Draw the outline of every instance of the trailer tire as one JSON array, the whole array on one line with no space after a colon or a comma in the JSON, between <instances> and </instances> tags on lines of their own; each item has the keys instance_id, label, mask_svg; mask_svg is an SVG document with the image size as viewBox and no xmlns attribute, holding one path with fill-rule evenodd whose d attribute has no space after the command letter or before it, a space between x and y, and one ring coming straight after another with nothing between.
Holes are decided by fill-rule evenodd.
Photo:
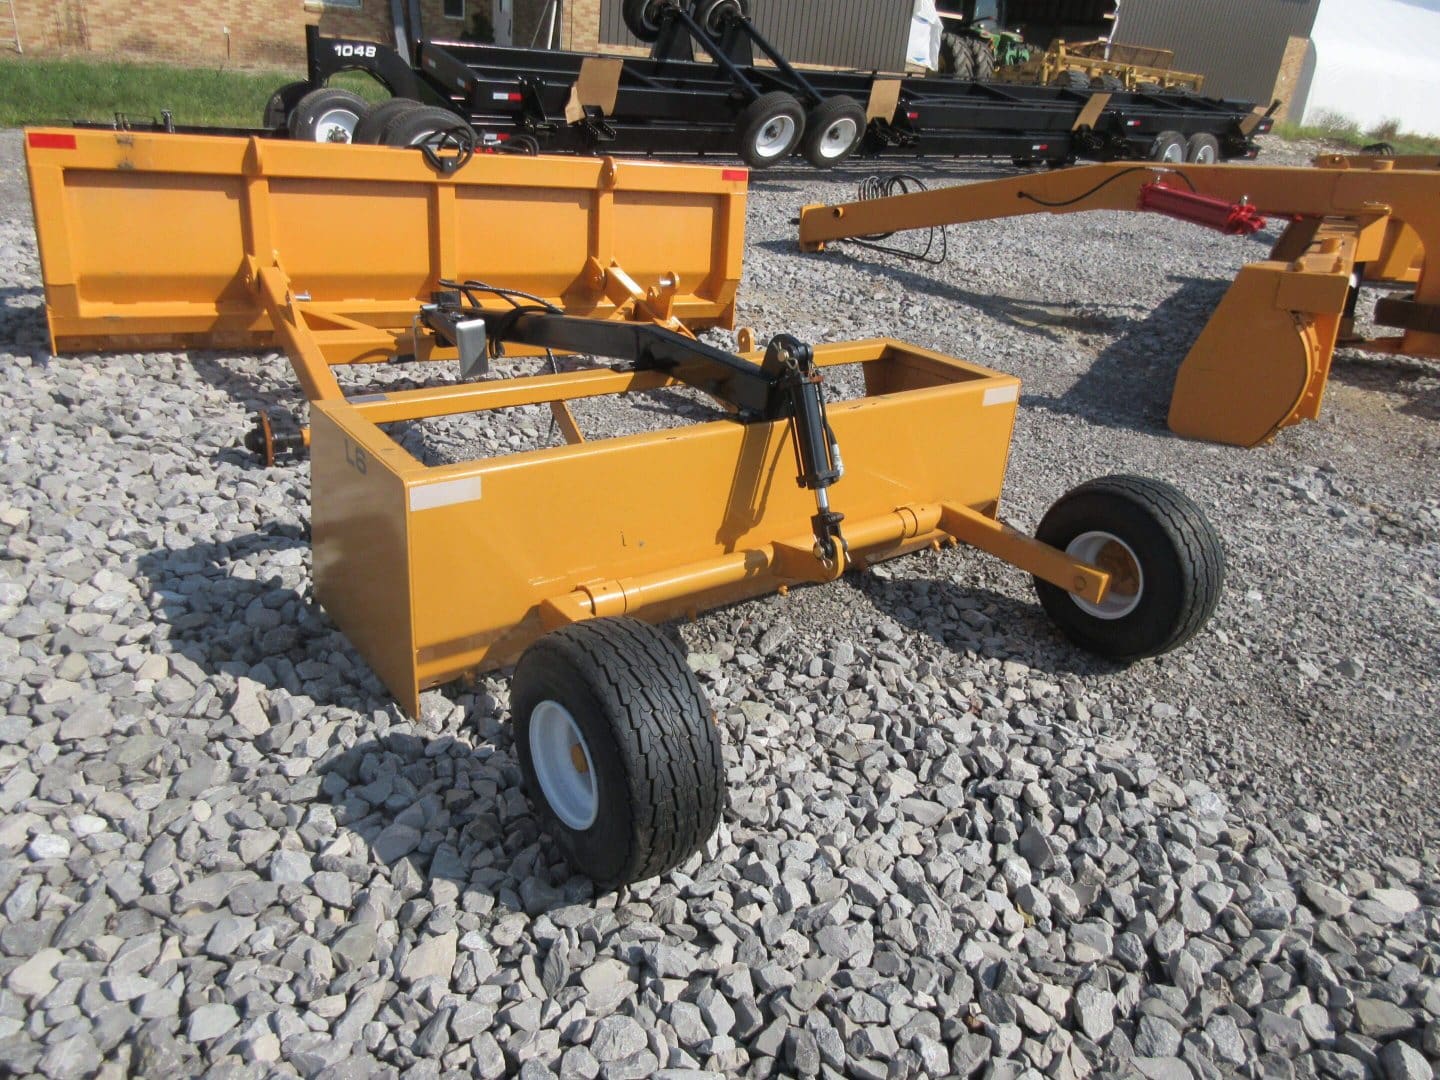
<instances>
[{"instance_id":1,"label":"trailer tire","mask_svg":"<svg viewBox=\"0 0 1440 1080\"><path fill-rule=\"evenodd\" d=\"M1188 163L1197 164L1216 164L1220 157L1220 141L1211 133L1197 133L1188 138L1186 148L1185 159Z\"/></svg>"},{"instance_id":2,"label":"trailer tire","mask_svg":"<svg viewBox=\"0 0 1440 1080\"><path fill-rule=\"evenodd\" d=\"M974 80L974 58L968 46L968 39L952 32L946 32L942 34L939 60L941 74L950 75L962 80Z\"/></svg>"},{"instance_id":3,"label":"trailer tire","mask_svg":"<svg viewBox=\"0 0 1440 1080\"><path fill-rule=\"evenodd\" d=\"M1081 485L1060 498L1045 515L1036 533L1037 538L1086 562L1112 570L1112 591L1097 606L1039 578L1034 581L1042 606L1066 635L1085 649L1114 660L1128 661L1169 652L1184 643L1204 626L1217 605L1224 578L1224 552L1216 532L1195 503L1173 486L1158 480L1124 475L1104 477Z\"/></svg>"},{"instance_id":4,"label":"trailer tire","mask_svg":"<svg viewBox=\"0 0 1440 1080\"><path fill-rule=\"evenodd\" d=\"M357 94L337 88L323 87L303 95L291 113L288 122L291 138L307 142L351 142L355 128L368 110L368 103Z\"/></svg>"},{"instance_id":5,"label":"trailer tire","mask_svg":"<svg viewBox=\"0 0 1440 1080\"><path fill-rule=\"evenodd\" d=\"M436 106L423 106L399 112L387 125L382 136L383 145L398 147L417 147L428 144L442 142L447 134L468 138L473 148L476 139L474 130L467 121L452 111Z\"/></svg>"},{"instance_id":6,"label":"trailer tire","mask_svg":"<svg viewBox=\"0 0 1440 1080\"><path fill-rule=\"evenodd\" d=\"M865 134L868 122L864 108L852 97L841 95L823 101L808 113L801 145L802 154L814 167L822 169L831 167L849 158Z\"/></svg>"},{"instance_id":7,"label":"trailer tire","mask_svg":"<svg viewBox=\"0 0 1440 1080\"><path fill-rule=\"evenodd\" d=\"M272 131L288 127L288 120L292 111L298 103L309 91L309 82L297 81L285 84L273 93L267 103L263 116L263 126Z\"/></svg>"},{"instance_id":8,"label":"trailer tire","mask_svg":"<svg viewBox=\"0 0 1440 1080\"><path fill-rule=\"evenodd\" d=\"M806 127L804 110L796 98L782 90L761 95L741 112L736 125L739 155L753 169L762 170L789 156L800 142Z\"/></svg>"},{"instance_id":9,"label":"trailer tire","mask_svg":"<svg viewBox=\"0 0 1440 1080\"><path fill-rule=\"evenodd\" d=\"M402 115L422 107L421 103L412 99L401 97L394 97L378 104L369 110L357 123L352 139L354 143L372 145L381 144L387 129L393 121Z\"/></svg>"},{"instance_id":10,"label":"trailer tire","mask_svg":"<svg viewBox=\"0 0 1440 1080\"><path fill-rule=\"evenodd\" d=\"M1184 135L1174 131L1162 131L1155 138L1151 146L1150 159L1154 161L1178 164L1186 160L1187 149L1188 143Z\"/></svg>"},{"instance_id":11,"label":"trailer tire","mask_svg":"<svg viewBox=\"0 0 1440 1080\"><path fill-rule=\"evenodd\" d=\"M521 657L514 674L511 697L515 745L526 789L541 821L573 867L603 886L627 884L666 873L699 850L717 827L726 801L720 738L699 685L680 650L654 627L629 617L611 617L575 623L539 638Z\"/></svg>"},{"instance_id":12,"label":"trailer tire","mask_svg":"<svg viewBox=\"0 0 1440 1080\"><path fill-rule=\"evenodd\" d=\"M709 35L718 39L723 33L726 23L735 18L749 18L749 0L707 0L697 8L696 20Z\"/></svg>"},{"instance_id":13,"label":"trailer tire","mask_svg":"<svg viewBox=\"0 0 1440 1080\"><path fill-rule=\"evenodd\" d=\"M978 39L971 39L969 43L972 59L972 77L975 81L988 82L993 80L995 69L995 56L987 43Z\"/></svg>"},{"instance_id":14,"label":"trailer tire","mask_svg":"<svg viewBox=\"0 0 1440 1080\"><path fill-rule=\"evenodd\" d=\"M659 14L665 9L674 5L673 0L624 0L622 7L622 17L627 27L636 38L645 43L651 43L658 39L664 24Z\"/></svg>"}]
</instances>

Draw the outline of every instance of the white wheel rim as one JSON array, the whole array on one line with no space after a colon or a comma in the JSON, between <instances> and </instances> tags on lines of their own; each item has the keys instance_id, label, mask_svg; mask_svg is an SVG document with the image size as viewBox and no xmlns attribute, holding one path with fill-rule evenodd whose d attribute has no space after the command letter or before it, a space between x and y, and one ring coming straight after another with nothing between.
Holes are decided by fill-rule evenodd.
<instances>
[{"instance_id":1,"label":"white wheel rim","mask_svg":"<svg viewBox=\"0 0 1440 1080\"><path fill-rule=\"evenodd\" d=\"M1207 144L1200 147L1197 151L1195 158L1195 163L1208 164L1214 163L1216 159L1216 152L1214 147Z\"/></svg>"},{"instance_id":2,"label":"white wheel rim","mask_svg":"<svg viewBox=\"0 0 1440 1080\"><path fill-rule=\"evenodd\" d=\"M447 131L430 130L422 132L414 137L409 144L412 147L428 146L432 149L439 150L445 148Z\"/></svg>"},{"instance_id":3,"label":"white wheel rim","mask_svg":"<svg viewBox=\"0 0 1440 1080\"><path fill-rule=\"evenodd\" d=\"M853 143L859 128L853 119L847 117L836 121L823 134L820 145L820 154L827 159L834 159L844 155Z\"/></svg>"},{"instance_id":4,"label":"white wheel rim","mask_svg":"<svg viewBox=\"0 0 1440 1080\"><path fill-rule=\"evenodd\" d=\"M1166 162L1177 163L1184 163L1184 148L1182 144L1178 142L1172 142L1166 148L1162 160Z\"/></svg>"},{"instance_id":5,"label":"white wheel rim","mask_svg":"<svg viewBox=\"0 0 1440 1080\"><path fill-rule=\"evenodd\" d=\"M730 12L739 12L739 4L734 0L723 1L717 4L706 13L706 30L713 36L723 31L722 20Z\"/></svg>"},{"instance_id":6,"label":"white wheel rim","mask_svg":"<svg viewBox=\"0 0 1440 1080\"><path fill-rule=\"evenodd\" d=\"M1097 530L1081 534L1067 545L1066 553L1076 559L1106 571L1112 578L1104 598L1098 605L1071 593L1071 599L1081 610L1094 617L1109 621L1121 619L1132 613L1140 604L1144 591L1144 571L1134 551L1124 540L1109 532Z\"/></svg>"},{"instance_id":7,"label":"white wheel rim","mask_svg":"<svg viewBox=\"0 0 1440 1080\"><path fill-rule=\"evenodd\" d=\"M593 760L586 742L572 715L565 707L552 700L545 700L535 707L530 717L529 739L532 762L543 794L553 812L570 830L583 831L593 826L598 814L598 788Z\"/></svg>"},{"instance_id":8,"label":"white wheel rim","mask_svg":"<svg viewBox=\"0 0 1440 1080\"><path fill-rule=\"evenodd\" d=\"M787 115L780 115L771 119L760 131L755 141L755 150L758 155L765 158L776 157L788 150L792 144L796 130L795 120Z\"/></svg>"},{"instance_id":9,"label":"white wheel rim","mask_svg":"<svg viewBox=\"0 0 1440 1080\"><path fill-rule=\"evenodd\" d=\"M317 142L351 142L359 119L358 115L349 109L335 108L322 113L315 126L315 138Z\"/></svg>"}]
</instances>

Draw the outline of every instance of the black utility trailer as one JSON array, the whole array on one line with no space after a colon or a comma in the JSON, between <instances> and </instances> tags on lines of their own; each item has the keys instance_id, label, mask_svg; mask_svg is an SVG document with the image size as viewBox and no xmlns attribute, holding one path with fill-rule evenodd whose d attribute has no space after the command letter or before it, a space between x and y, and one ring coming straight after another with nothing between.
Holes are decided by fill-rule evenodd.
<instances>
[{"instance_id":1,"label":"black utility trailer","mask_svg":"<svg viewBox=\"0 0 1440 1080\"><path fill-rule=\"evenodd\" d=\"M343 113L345 93L325 85L344 70L366 70L397 98L367 123L364 103L352 96L351 135L359 140L414 145L463 119L481 142L538 152L738 155L754 168L768 167L799 151L816 167L829 167L854 154L1009 155L1018 162L1064 164L1077 159L1140 158L1205 161L1257 155L1254 136L1269 131L1273 121L1249 102L1208 98L1185 92L1111 92L850 71L798 71L763 37L749 17L747 0L625 0L626 24L652 46L650 57L615 57L442 41L418 41L409 60L382 44L321 36L315 26L307 29L308 81L284 87L273 97L268 122L285 122L298 137L339 138L345 134L322 119ZM413 112L427 101L430 127Z\"/></svg>"}]
</instances>

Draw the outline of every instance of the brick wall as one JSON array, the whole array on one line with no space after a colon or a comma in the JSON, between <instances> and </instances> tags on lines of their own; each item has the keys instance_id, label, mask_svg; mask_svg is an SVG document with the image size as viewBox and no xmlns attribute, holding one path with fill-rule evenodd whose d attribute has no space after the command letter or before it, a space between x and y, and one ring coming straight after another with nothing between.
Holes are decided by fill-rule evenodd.
<instances>
[{"instance_id":1,"label":"brick wall","mask_svg":"<svg viewBox=\"0 0 1440 1080\"><path fill-rule=\"evenodd\" d=\"M293 67L303 66L305 25L317 23L323 33L393 43L389 0L360 0L359 11L324 7L322 0L13 0L24 55L79 55L202 66ZM437 38L459 38L469 21L443 18L443 0L419 0L425 34ZM516 0L514 24L517 43L527 44L545 7L545 0ZM598 23L598 0L579 0L593 5L589 34L593 43ZM488 0L467 0L467 14L481 5L488 12Z\"/></svg>"},{"instance_id":2,"label":"brick wall","mask_svg":"<svg viewBox=\"0 0 1440 1080\"><path fill-rule=\"evenodd\" d=\"M566 0L564 15L564 35L561 47L576 51L597 51L599 46L600 12L601 0Z\"/></svg>"}]
</instances>

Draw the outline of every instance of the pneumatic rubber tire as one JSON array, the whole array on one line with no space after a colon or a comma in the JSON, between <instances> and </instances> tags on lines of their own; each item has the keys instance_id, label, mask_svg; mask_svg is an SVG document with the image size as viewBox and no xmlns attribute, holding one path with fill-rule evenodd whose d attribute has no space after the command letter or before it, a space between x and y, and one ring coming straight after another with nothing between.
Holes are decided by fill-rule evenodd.
<instances>
[{"instance_id":1,"label":"pneumatic rubber tire","mask_svg":"<svg viewBox=\"0 0 1440 1080\"><path fill-rule=\"evenodd\" d=\"M288 120L291 113L298 103L309 91L309 83L304 81L297 81L282 85L271 96L267 103L263 116L263 125L267 130L276 131L283 128L288 129Z\"/></svg>"},{"instance_id":2,"label":"pneumatic rubber tire","mask_svg":"<svg viewBox=\"0 0 1440 1080\"><path fill-rule=\"evenodd\" d=\"M415 147L429 144L437 146L446 138L447 133L467 134L472 147L475 142L475 132L467 121L452 111L436 106L422 106L417 108L399 112L386 126L380 140L384 145L398 147Z\"/></svg>"},{"instance_id":3,"label":"pneumatic rubber tire","mask_svg":"<svg viewBox=\"0 0 1440 1080\"><path fill-rule=\"evenodd\" d=\"M641 42L652 43L658 39L663 25L659 13L671 4L671 0L624 0L622 7L622 17L628 29Z\"/></svg>"},{"instance_id":4,"label":"pneumatic rubber tire","mask_svg":"<svg viewBox=\"0 0 1440 1080\"><path fill-rule=\"evenodd\" d=\"M725 803L725 779L719 736L698 683L680 650L654 627L626 616L575 623L541 637L523 654L515 670L511 694L515 744L527 792L547 833L556 841L571 866L605 887L637 882L670 871L700 850L718 825ZM576 767L573 775L556 775L566 756L546 740L559 722L579 737L568 748ZM578 803L573 784L580 783Z\"/></svg>"},{"instance_id":5,"label":"pneumatic rubber tire","mask_svg":"<svg viewBox=\"0 0 1440 1080\"><path fill-rule=\"evenodd\" d=\"M801 141L801 153L816 168L830 168L851 156L865 134L868 122L865 110L855 99L843 94L823 101L807 115L804 135Z\"/></svg>"},{"instance_id":6,"label":"pneumatic rubber tire","mask_svg":"<svg viewBox=\"0 0 1440 1080\"><path fill-rule=\"evenodd\" d=\"M1057 73L1050 85L1078 91L1090 91L1089 79L1083 71L1073 70L1067 70Z\"/></svg>"},{"instance_id":7,"label":"pneumatic rubber tire","mask_svg":"<svg viewBox=\"0 0 1440 1080\"><path fill-rule=\"evenodd\" d=\"M361 118L368 112L369 104L357 94L336 88L324 87L307 93L297 104L287 120L292 139L308 142L350 142Z\"/></svg>"},{"instance_id":8,"label":"pneumatic rubber tire","mask_svg":"<svg viewBox=\"0 0 1440 1080\"><path fill-rule=\"evenodd\" d=\"M976 39L971 39L969 43L972 59L972 78L979 82L988 82L993 80L995 69L995 56L989 45L984 40Z\"/></svg>"},{"instance_id":9,"label":"pneumatic rubber tire","mask_svg":"<svg viewBox=\"0 0 1440 1080\"><path fill-rule=\"evenodd\" d=\"M805 131L805 113L799 101L791 95L782 91L763 94L743 110L736 123L737 153L752 169L763 170L787 158L800 143Z\"/></svg>"},{"instance_id":10,"label":"pneumatic rubber tire","mask_svg":"<svg viewBox=\"0 0 1440 1080\"><path fill-rule=\"evenodd\" d=\"M1188 143L1184 135L1174 131L1162 131L1156 136L1151 148L1150 157L1152 161L1174 164L1185 163Z\"/></svg>"},{"instance_id":11,"label":"pneumatic rubber tire","mask_svg":"<svg viewBox=\"0 0 1440 1080\"><path fill-rule=\"evenodd\" d=\"M1185 157L1186 162L1194 164L1214 164L1218 162L1220 157L1220 143L1217 137L1208 133L1198 133L1190 136L1187 142Z\"/></svg>"},{"instance_id":12,"label":"pneumatic rubber tire","mask_svg":"<svg viewBox=\"0 0 1440 1080\"><path fill-rule=\"evenodd\" d=\"M357 123L352 139L354 143L371 145L382 144L385 132L390 124L400 116L423 107L420 102L407 98L395 97L378 104L368 111Z\"/></svg>"},{"instance_id":13,"label":"pneumatic rubber tire","mask_svg":"<svg viewBox=\"0 0 1440 1080\"><path fill-rule=\"evenodd\" d=\"M741 19L749 16L749 0L706 0L696 8L696 20L709 35L718 40L723 33L727 23L733 19Z\"/></svg>"},{"instance_id":14,"label":"pneumatic rubber tire","mask_svg":"<svg viewBox=\"0 0 1440 1080\"><path fill-rule=\"evenodd\" d=\"M949 75L961 80L973 80L975 76L973 55L969 48L968 39L953 32L946 32L942 34L939 58L939 73Z\"/></svg>"},{"instance_id":15,"label":"pneumatic rubber tire","mask_svg":"<svg viewBox=\"0 0 1440 1080\"><path fill-rule=\"evenodd\" d=\"M1038 539L1112 573L1114 593L1096 606L1038 578L1034 580L1042 606L1064 633L1082 648L1112 660L1131 661L1168 652L1182 645L1205 625L1218 603L1224 576L1224 552L1215 531L1196 504L1175 487L1158 480L1124 475L1104 477L1081 485L1060 498L1045 515L1036 533Z\"/></svg>"}]
</instances>

